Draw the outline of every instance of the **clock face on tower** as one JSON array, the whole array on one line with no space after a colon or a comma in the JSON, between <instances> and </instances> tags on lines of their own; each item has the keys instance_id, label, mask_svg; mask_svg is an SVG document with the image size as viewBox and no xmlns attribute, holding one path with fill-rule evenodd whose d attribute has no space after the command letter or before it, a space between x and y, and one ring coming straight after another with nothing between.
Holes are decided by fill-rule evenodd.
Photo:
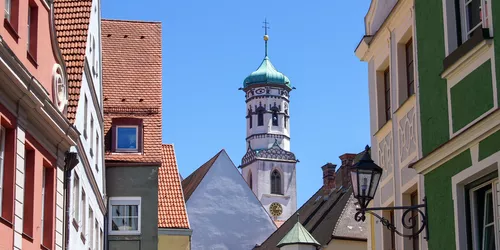
<instances>
[{"instance_id":1,"label":"clock face on tower","mask_svg":"<svg viewBox=\"0 0 500 250\"><path fill-rule=\"evenodd\" d=\"M274 202L270 205L269 210L271 215L277 217L281 215L283 211L281 204L277 203L278 202Z\"/></svg>"}]
</instances>

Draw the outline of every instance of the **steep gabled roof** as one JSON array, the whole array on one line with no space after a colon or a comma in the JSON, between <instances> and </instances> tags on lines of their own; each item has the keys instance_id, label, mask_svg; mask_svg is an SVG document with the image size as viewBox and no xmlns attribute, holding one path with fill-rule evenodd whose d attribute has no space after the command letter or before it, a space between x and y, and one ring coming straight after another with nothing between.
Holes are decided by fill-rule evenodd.
<instances>
[{"instance_id":1,"label":"steep gabled roof","mask_svg":"<svg viewBox=\"0 0 500 250\"><path fill-rule=\"evenodd\" d=\"M181 228L186 229L190 228L182 190L174 148L173 144L162 145L162 163L158 173L158 228Z\"/></svg>"},{"instance_id":2,"label":"steep gabled roof","mask_svg":"<svg viewBox=\"0 0 500 250\"><path fill-rule=\"evenodd\" d=\"M288 232L285 236L277 245L277 247L281 248L282 246L289 245L306 245L321 246L308 231L302 225L299 221L297 221L293 228Z\"/></svg>"},{"instance_id":3,"label":"steep gabled roof","mask_svg":"<svg viewBox=\"0 0 500 250\"><path fill-rule=\"evenodd\" d=\"M182 187L184 192L184 196L185 202L187 202L192 194L196 189L203 179L206 174L212 166L219 156L224 150L225 149L223 149L213 157L201 166L185 179L182 182Z\"/></svg>"},{"instance_id":4,"label":"steep gabled roof","mask_svg":"<svg viewBox=\"0 0 500 250\"><path fill-rule=\"evenodd\" d=\"M79 100L84 67L85 55L92 5L92 0L54 0L54 17L57 36L58 41L61 52L65 61L68 79L68 100L67 117L71 123L75 122L77 108Z\"/></svg>"},{"instance_id":5,"label":"steep gabled roof","mask_svg":"<svg viewBox=\"0 0 500 250\"><path fill-rule=\"evenodd\" d=\"M321 245L327 245L332 238L332 234L345 206L347 203L352 192L351 189L336 190L325 196L323 186L293 215L267 239L259 246L257 246L253 249L264 250L276 250L278 249L277 245L295 225L297 221L297 212L299 213L299 221L317 241Z\"/></svg>"}]
</instances>

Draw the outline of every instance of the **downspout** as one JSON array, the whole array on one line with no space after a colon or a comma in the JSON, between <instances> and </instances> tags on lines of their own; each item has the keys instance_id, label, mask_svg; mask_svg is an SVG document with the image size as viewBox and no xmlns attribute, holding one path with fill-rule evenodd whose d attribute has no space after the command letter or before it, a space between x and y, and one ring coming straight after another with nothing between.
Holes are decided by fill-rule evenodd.
<instances>
[{"instance_id":1,"label":"downspout","mask_svg":"<svg viewBox=\"0 0 500 250\"><path fill-rule=\"evenodd\" d=\"M64 193L63 200L64 206L63 210L65 214L63 220L64 231L63 238L63 245L62 249L67 250L69 246L69 231L70 227L69 222L70 217L69 206L70 199L69 198L70 194L71 172L74 167L78 164L77 153L67 151L64 172ZM57 38L56 28L55 25L54 0L47 0L49 7L50 11L49 20L49 24L52 48L54 56L61 67L64 81L67 87L68 83L67 71L65 62L61 52ZM63 113L63 115L66 115L67 108Z\"/></svg>"},{"instance_id":2,"label":"downspout","mask_svg":"<svg viewBox=\"0 0 500 250\"><path fill-rule=\"evenodd\" d=\"M77 153L68 151L66 154L65 164L64 171L64 195L63 199L64 207L64 213L65 215L63 219L63 225L65 228L63 238L64 238L63 249L68 249L69 245L69 231L70 227L69 223L70 217L70 213L69 209L70 203L70 198L69 200L70 192L71 174L73 169L79 162L77 157Z\"/></svg>"}]
</instances>

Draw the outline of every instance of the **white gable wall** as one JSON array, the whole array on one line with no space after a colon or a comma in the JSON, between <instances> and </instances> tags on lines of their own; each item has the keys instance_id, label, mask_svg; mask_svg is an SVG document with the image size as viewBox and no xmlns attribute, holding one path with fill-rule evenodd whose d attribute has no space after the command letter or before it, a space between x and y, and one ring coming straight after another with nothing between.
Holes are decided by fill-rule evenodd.
<instances>
[{"instance_id":1,"label":"white gable wall","mask_svg":"<svg viewBox=\"0 0 500 250\"><path fill-rule=\"evenodd\" d=\"M237 169L232 162L227 154L223 151L219 156L189 199L186 204L191 226L193 230L192 239L192 249L196 250L201 249L233 250L234 249L243 250L252 249L256 244L260 244L271 234L277 229L267 213L246 183Z\"/></svg>"},{"instance_id":2,"label":"white gable wall","mask_svg":"<svg viewBox=\"0 0 500 250\"><path fill-rule=\"evenodd\" d=\"M80 133L80 139L83 147L83 151L79 152L79 163L72 172L71 185L70 205L68 209L70 213L70 221L68 222L70 230L69 239L69 244L72 249L94 249L89 245L90 237L90 233L94 233L93 240L96 245L101 229L104 233L104 215L105 211L101 211L98 202L98 197L104 197L104 167L103 140L104 136L103 129L103 124L98 116L102 117L102 96L100 48L101 39L100 32L100 0L93 0L87 41L86 56L90 70L90 76L83 72L80 92L80 96L75 119L75 126ZM80 216L77 221L75 218L75 210L73 184L75 175L78 176L80 184L78 190L79 206ZM84 137L85 113L85 96L88 102L86 121L87 129L87 138ZM82 195L82 189L86 194L85 209L85 216L82 215L83 209L81 201ZM90 180L93 178L97 184L97 192L94 192ZM91 54L92 39L95 39L95 55ZM87 175L84 165L90 166L91 171L90 175ZM89 220L89 207L93 212L93 216L92 221ZM96 235L94 228L97 219L99 229ZM83 220L86 220L86 230L82 231ZM91 116L93 119L93 131L91 132L90 124ZM85 242L80 238L81 233L86 238ZM73 226L73 219L79 227ZM96 144L97 134L100 142ZM89 154L92 147L93 155ZM76 147L71 150L77 152ZM91 67L95 67L94 72ZM98 245L102 245L101 241Z\"/></svg>"}]
</instances>

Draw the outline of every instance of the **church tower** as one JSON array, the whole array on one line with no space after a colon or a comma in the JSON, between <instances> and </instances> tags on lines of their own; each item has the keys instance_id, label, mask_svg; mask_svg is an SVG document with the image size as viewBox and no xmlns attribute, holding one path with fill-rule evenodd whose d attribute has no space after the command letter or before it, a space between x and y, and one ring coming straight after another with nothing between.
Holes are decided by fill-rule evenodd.
<instances>
[{"instance_id":1,"label":"church tower","mask_svg":"<svg viewBox=\"0 0 500 250\"><path fill-rule=\"evenodd\" d=\"M297 210L296 187L296 165L298 161L295 156L290 150L290 119L289 101L290 93L293 89L288 78L273 66L268 56L267 44L269 37L267 33L267 20L264 24L265 32L264 38L265 44L265 56L258 69L249 75L244 81L242 89L245 93L246 101L246 121L247 132L246 136L247 151L242 160L241 167L243 176L252 190L275 221L278 226L289 218Z\"/></svg>"}]
</instances>

